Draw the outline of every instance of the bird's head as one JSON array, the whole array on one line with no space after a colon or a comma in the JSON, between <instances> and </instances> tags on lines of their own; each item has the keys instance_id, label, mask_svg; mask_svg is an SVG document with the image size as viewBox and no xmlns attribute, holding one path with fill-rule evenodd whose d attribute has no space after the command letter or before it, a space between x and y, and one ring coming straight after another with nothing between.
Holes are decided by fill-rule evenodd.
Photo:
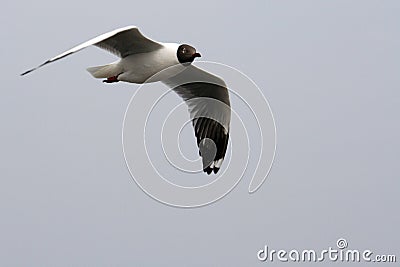
<instances>
[{"instance_id":1,"label":"bird's head","mask_svg":"<svg viewBox=\"0 0 400 267\"><path fill-rule=\"evenodd\" d=\"M192 63L196 57L201 57L200 53L197 53L195 48L191 46L186 44L183 44L179 46L177 52L177 57L180 63L184 64L185 63Z\"/></svg>"}]
</instances>

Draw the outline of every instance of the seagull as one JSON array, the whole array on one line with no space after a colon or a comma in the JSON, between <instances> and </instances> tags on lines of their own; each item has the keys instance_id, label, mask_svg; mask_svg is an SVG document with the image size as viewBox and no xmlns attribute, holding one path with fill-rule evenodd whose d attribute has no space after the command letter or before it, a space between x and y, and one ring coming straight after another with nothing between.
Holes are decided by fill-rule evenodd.
<instances>
[{"instance_id":1,"label":"seagull","mask_svg":"<svg viewBox=\"0 0 400 267\"><path fill-rule=\"evenodd\" d=\"M142 34L136 26L126 26L106 33L89 40L68 50L21 74L23 76L43 66L61 59L92 45L108 51L121 59L113 63L101 66L90 67L86 70L95 78L103 79L104 83L126 82L140 84L160 81L175 91L183 100L187 104L199 150L199 154L202 158L203 171L208 174L217 173L220 169L226 153L229 137L229 129L231 116L230 101L226 83L219 77L191 64L196 58L201 56L194 47L187 44L157 42L148 38Z\"/></svg>"}]
</instances>

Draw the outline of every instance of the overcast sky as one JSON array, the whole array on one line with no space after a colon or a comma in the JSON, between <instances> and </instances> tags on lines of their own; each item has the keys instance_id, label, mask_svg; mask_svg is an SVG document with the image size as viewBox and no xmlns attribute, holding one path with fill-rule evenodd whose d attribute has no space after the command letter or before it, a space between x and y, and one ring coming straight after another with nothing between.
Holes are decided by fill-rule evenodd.
<instances>
[{"instance_id":1,"label":"overcast sky","mask_svg":"<svg viewBox=\"0 0 400 267\"><path fill-rule=\"evenodd\" d=\"M369 249L378 254L400 254L399 213L400 89L400 3L396 1L262 1L255 2L176 1L83 1L61 2L53 1L3 2L1 13L2 52L0 102L0 266L258 266L280 264L258 261L256 253L267 244L272 249L311 249L320 250L335 247L337 238L345 238L351 249ZM127 105L138 86L125 83L106 85L94 79L85 71L86 67L113 62L116 57L96 48L90 48L22 78L20 73L69 48L101 33L128 25L136 25L148 36L159 41L192 43L202 54L202 59L227 64L245 73L259 86L271 105L277 126L277 148L275 161L266 182L254 195L247 194L247 188L251 177L245 177L228 196L210 206L194 209L183 209L166 206L149 197L132 180L125 163L121 145L122 123ZM186 138L191 147L195 149L194 139ZM173 97L171 106L179 100Z\"/></svg>"}]
</instances>

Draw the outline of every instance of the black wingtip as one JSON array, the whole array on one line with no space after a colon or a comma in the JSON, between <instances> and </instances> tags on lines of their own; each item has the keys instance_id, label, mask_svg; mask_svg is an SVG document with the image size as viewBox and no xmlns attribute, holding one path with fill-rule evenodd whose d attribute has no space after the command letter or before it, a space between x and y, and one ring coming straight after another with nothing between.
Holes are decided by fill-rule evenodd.
<instances>
[{"instance_id":1,"label":"black wingtip","mask_svg":"<svg viewBox=\"0 0 400 267\"><path fill-rule=\"evenodd\" d=\"M20 76L23 76L35 70L36 70L41 67L45 65L54 61L55 60L47 60L47 61L36 67L26 71L20 74Z\"/></svg>"},{"instance_id":2,"label":"black wingtip","mask_svg":"<svg viewBox=\"0 0 400 267\"><path fill-rule=\"evenodd\" d=\"M209 176L212 172L212 169L209 167L206 168L202 170L207 173Z\"/></svg>"},{"instance_id":3,"label":"black wingtip","mask_svg":"<svg viewBox=\"0 0 400 267\"><path fill-rule=\"evenodd\" d=\"M202 170L205 172L209 175L212 173L217 174L220 168L215 168L217 167L211 168L212 167L207 167Z\"/></svg>"},{"instance_id":4,"label":"black wingtip","mask_svg":"<svg viewBox=\"0 0 400 267\"><path fill-rule=\"evenodd\" d=\"M33 71L33 69L26 71L20 74L20 76L23 76Z\"/></svg>"}]
</instances>

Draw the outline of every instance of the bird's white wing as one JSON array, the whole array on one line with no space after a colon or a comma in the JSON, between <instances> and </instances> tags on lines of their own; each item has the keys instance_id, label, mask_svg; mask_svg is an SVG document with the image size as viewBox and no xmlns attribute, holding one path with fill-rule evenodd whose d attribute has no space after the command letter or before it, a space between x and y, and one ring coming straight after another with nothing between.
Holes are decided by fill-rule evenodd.
<instances>
[{"instance_id":1,"label":"bird's white wing","mask_svg":"<svg viewBox=\"0 0 400 267\"><path fill-rule=\"evenodd\" d=\"M24 75L29 73L49 63L56 61L81 50L89 46L94 45L104 49L122 58L132 54L150 52L158 49L163 47L161 43L156 42L146 37L140 33L139 29L135 26L128 26L123 28L117 29L101 35L89 40L62 53L48 60L42 64L21 74Z\"/></svg>"},{"instance_id":2,"label":"bird's white wing","mask_svg":"<svg viewBox=\"0 0 400 267\"><path fill-rule=\"evenodd\" d=\"M229 128L231 116L230 102L227 87L224 81L220 78L197 67L190 65L177 75L162 82L167 85L183 98L188 107L199 149L199 153L202 158L203 166L203 170L209 174L212 172L217 173L220 168L226 153L229 136Z\"/></svg>"}]
</instances>

